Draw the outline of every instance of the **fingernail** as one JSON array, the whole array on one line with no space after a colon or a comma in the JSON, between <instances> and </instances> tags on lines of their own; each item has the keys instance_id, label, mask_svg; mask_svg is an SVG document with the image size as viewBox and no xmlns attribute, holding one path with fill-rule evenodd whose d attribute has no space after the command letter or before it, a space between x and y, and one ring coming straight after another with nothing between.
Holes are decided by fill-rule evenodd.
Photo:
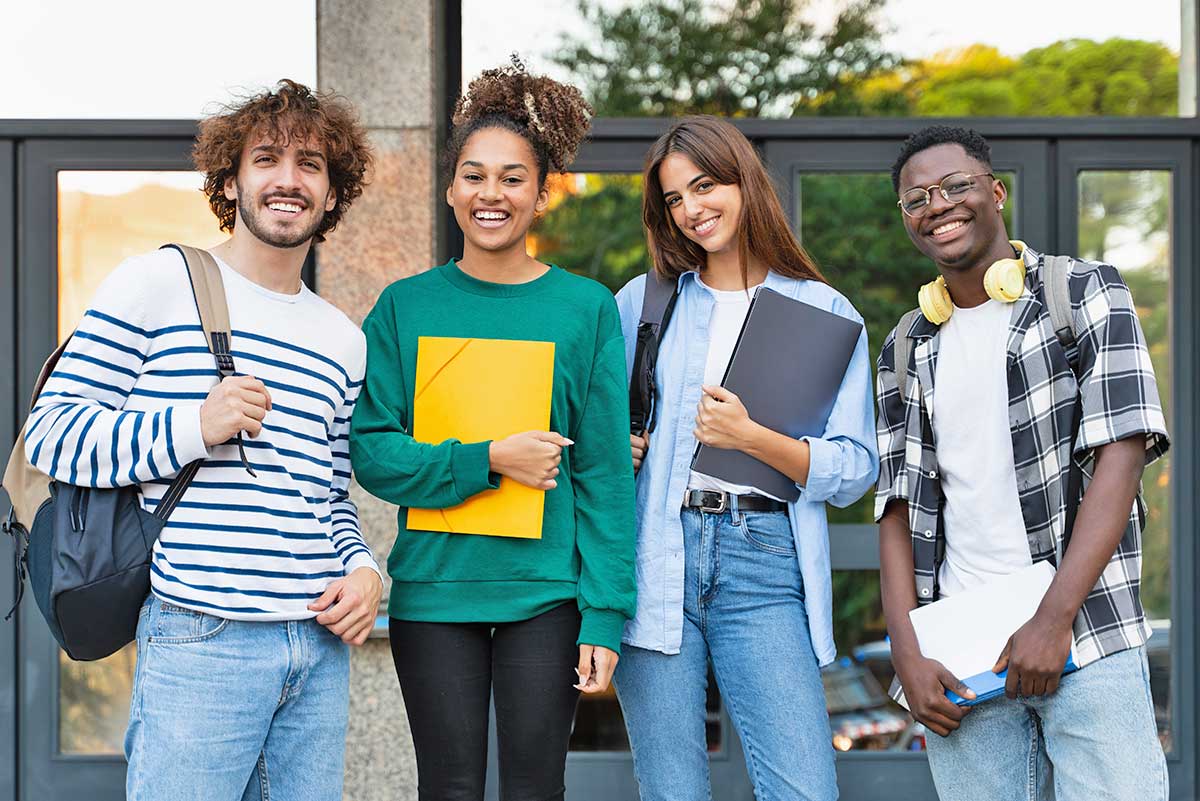
<instances>
[{"instance_id":1,"label":"fingernail","mask_svg":"<svg viewBox=\"0 0 1200 801\"><path fill-rule=\"evenodd\" d=\"M574 441L568 438L565 437L563 438L567 445L571 445L575 444Z\"/></svg>"}]
</instances>

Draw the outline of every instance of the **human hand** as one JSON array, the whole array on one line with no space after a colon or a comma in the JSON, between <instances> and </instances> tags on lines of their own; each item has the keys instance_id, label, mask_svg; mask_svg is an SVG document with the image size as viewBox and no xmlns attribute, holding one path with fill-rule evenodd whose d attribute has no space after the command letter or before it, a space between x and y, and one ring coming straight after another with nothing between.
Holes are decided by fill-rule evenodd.
<instances>
[{"instance_id":1,"label":"human hand","mask_svg":"<svg viewBox=\"0 0 1200 801\"><path fill-rule=\"evenodd\" d=\"M630 440L634 472L639 470L648 448L648 436L644 435L641 436L630 434Z\"/></svg>"},{"instance_id":2,"label":"human hand","mask_svg":"<svg viewBox=\"0 0 1200 801\"><path fill-rule=\"evenodd\" d=\"M360 567L345 576L330 583L320 597L308 605L309 610L321 612L314 619L349 645L363 645L374 625L383 588L382 581L377 572L368 567Z\"/></svg>"},{"instance_id":3,"label":"human hand","mask_svg":"<svg viewBox=\"0 0 1200 801\"><path fill-rule=\"evenodd\" d=\"M951 690L967 700L973 700L976 695L940 662L918 655L908 659L894 659L896 670L902 684L905 698L912 716L940 737L945 737L960 726L961 720L970 712L970 707L956 705L945 694L945 690Z\"/></svg>"},{"instance_id":4,"label":"human hand","mask_svg":"<svg viewBox=\"0 0 1200 801\"><path fill-rule=\"evenodd\" d=\"M746 446L755 425L738 396L723 387L702 385L703 395L697 408L694 433L695 438L704 445L720 448L743 450Z\"/></svg>"},{"instance_id":5,"label":"human hand","mask_svg":"<svg viewBox=\"0 0 1200 801\"><path fill-rule=\"evenodd\" d=\"M619 658L617 653L606 647L586 644L579 644L579 661L576 671L579 678L579 683L573 686L585 694L592 694L601 693L608 689Z\"/></svg>"},{"instance_id":6,"label":"human hand","mask_svg":"<svg viewBox=\"0 0 1200 801\"><path fill-rule=\"evenodd\" d=\"M531 488L543 490L553 489L556 485L555 478L558 474L562 448L574 444L571 440L555 432L529 431L512 435L504 439L492 442L489 449L490 469Z\"/></svg>"},{"instance_id":7,"label":"human hand","mask_svg":"<svg viewBox=\"0 0 1200 801\"><path fill-rule=\"evenodd\" d=\"M1011 636L992 670L997 674L1007 669L1005 692L1007 697L1048 695L1057 689L1073 642L1073 634L1070 624L1055 623L1035 615Z\"/></svg>"},{"instance_id":8,"label":"human hand","mask_svg":"<svg viewBox=\"0 0 1200 801\"><path fill-rule=\"evenodd\" d=\"M253 438L262 430L262 421L271 407L271 396L263 382L251 376L232 376L224 379L211 389L200 410L202 437L207 448L226 442L243 431Z\"/></svg>"}]
</instances>

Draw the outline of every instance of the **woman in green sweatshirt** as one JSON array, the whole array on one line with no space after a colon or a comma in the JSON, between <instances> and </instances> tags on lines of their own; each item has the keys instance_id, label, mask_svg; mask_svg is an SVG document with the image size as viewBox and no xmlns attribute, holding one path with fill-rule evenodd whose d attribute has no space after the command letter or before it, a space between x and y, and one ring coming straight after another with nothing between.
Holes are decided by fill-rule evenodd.
<instances>
[{"instance_id":1,"label":"woman in green sweatshirt","mask_svg":"<svg viewBox=\"0 0 1200 801\"><path fill-rule=\"evenodd\" d=\"M576 88L526 73L516 60L514 66L482 73L457 103L447 157L450 181L446 197L465 236L463 257L387 287L363 325L369 350L365 383L352 421L351 454L357 481L372 494L400 506L398 535L387 564L392 583L389 605L391 647L414 739L421 799L481 801L484 787L489 696L495 694L502 798L562 798L566 752L578 693L604 692L617 662L623 625L635 612L634 484L628 445L628 406L624 346L616 303L604 286L530 257L524 242L534 218L547 207L546 174L568 167L587 129L591 110ZM554 348L549 431L525 431L496 441L422 443L412 437L418 338L433 336L550 342ZM541 538L528 539L407 529L408 508L444 509L497 489L502 476L545 492Z\"/></svg>"}]
</instances>

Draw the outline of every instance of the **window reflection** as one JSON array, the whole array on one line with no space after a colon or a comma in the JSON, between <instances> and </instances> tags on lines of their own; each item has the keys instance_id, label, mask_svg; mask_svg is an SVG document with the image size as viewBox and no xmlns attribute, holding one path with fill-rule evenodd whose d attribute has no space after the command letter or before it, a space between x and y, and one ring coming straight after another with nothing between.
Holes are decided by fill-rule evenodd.
<instances>
[{"instance_id":1,"label":"window reflection","mask_svg":"<svg viewBox=\"0 0 1200 801\"><path fill-rule=\"evenodd\" d=\"M207 248L224 239L201 191L202 179L198 173L179 171L62 171L58 173L58 334L60 342L70 336L101 282L124 259L175 241ZM121 755L136 656L133 644L98 662L73 662L59 653L58 748L62 754Z\"/></svg>"},{"instance_id":2,"label":"window reflection","mask_svg":"<svg viewBox=\"0 0 1200 801\"><path fill-rule=\"evenodd\" d=\"M1151 356L1169 431L1174 432L1171 398L1171 289L1173 218L1171 202L1172 173L1160 170L1086 171L1078 174L1078 256L1110 263L1119 269L1132 295ZM1141 598L1154 632L1147 646L1153 698L1160 737L1166 749L1172 748L1170 708L1170 637L1171 625L1170 568L1172 560L1170 517L1172 452L1145 469L1142 482L1148 517L1143 537Z\"/></svg>"}]
</instances>

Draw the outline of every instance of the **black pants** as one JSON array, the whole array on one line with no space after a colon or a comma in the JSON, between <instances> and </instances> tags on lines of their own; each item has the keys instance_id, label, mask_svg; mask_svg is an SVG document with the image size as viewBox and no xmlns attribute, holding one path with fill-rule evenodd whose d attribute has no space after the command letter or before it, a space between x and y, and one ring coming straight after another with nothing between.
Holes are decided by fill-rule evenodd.
<instances>
[{"instance_id":1,"label":"black pants","mask_svg":"<svg viewBox=\"0 0 1200 801\"><path fill-rule=\"evenodd\" d=\"M389 620L390 643L414 741L418 772L420 801L483 801L485 779L490 695L495 694L501 801L559 801L563 800L565 763L572 723L579 694L575 689L580 615L574 603L567 603L526 621L507 623L436 623Z\"/></svg>"}]
</instances>

